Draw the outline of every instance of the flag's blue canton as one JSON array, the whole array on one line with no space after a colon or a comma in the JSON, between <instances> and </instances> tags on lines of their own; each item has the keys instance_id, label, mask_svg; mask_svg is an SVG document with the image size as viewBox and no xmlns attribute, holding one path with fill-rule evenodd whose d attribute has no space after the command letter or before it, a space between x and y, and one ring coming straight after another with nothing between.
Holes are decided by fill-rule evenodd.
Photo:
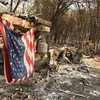
<instances>
[{"instance_id":1,"label":"flag's blue canton","mask_svg":"<svg viewBox=\"0 0 100 100\"><path fill-rule=\"evenodd\" d=\"M24 59L23 56L24 58L24 53L25 47L21 39L21 36L23 35L13 32L15 31L13 31L9 29L5 26L5 30L6 36L8 43L7 41L8 49L8 55L10 64L10 68L12 76L12 77L16 79L21 78L27 75L26 65L25 67L24 63Z\"/></svg>"}]
</instances>

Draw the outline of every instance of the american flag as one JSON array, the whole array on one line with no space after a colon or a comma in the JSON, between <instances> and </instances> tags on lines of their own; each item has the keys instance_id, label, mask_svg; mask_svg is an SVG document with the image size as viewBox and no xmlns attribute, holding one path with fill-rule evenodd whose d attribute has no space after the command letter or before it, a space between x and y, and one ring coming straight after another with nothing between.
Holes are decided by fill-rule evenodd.
<instances>
[{"instance_id":1,"label":"american flag","mask_svg":"<svg viewBox=\"0 0 100 100\"><path fill-rule=\"evenodd\" d=\"M16 83L23 80L27 78L32 74L34 67L34 30L32 29L26 33L24 34L19 31L15 28L14 28L12 24L6 20L4 20L0 18L0 31L1 31L4 43L4 69L5 77L7 81L7 83Z\"/></svg>"}]
</instances>

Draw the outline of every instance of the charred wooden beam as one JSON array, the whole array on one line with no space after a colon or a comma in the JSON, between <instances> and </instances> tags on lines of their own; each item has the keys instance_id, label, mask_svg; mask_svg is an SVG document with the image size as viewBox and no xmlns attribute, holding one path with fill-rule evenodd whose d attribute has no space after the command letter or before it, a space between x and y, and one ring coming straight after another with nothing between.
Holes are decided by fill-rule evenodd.
<instances>
[{"instance_id":1,"label":"charred wooden beam","mask_svg":"<svg viewBox=\"0 0 100 100\"><path fill-rule=\"evenodd\" d=\"M50 32L51 22L45 20L40 18L34 17L28 17L30 18L21 16L17 17L12 15L7 14L3 14L1 15L2 19L4 19L10 21L16 28L23 31L23 32L26 31L31 28L34 28L43 32L43 31L46 32Z\"/></svg>"},{"instance_id":2,"label":"charred wooden beam","mask_svg":"<svg viewBox=\"0 0 100 100\"><path fill-rule=\"evenodd\" d=\"M45 20L37 17L37 22L43 25L50 27L52 26L51 22Z\"/></svg>"},{"instance_id":3,"label":"charred wooden beam","mask_svg":"<svg viewBox=\"0 0 100 100\"><path fill-rule=\"evenodd\" d=\"M52 26L50 21L45 20L41 18L34 16L22 16L20 15L16 17L21 18L27 20L36 24L37 25L41 24L45 26L51 27Z\"/></svg>"}]
</instances>

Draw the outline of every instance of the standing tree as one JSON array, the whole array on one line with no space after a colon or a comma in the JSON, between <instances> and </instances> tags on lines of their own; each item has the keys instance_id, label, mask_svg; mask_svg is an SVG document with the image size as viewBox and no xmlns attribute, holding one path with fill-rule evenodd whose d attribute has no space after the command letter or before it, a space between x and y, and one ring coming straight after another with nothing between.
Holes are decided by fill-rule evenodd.
<instances>
[{"instance_id":1,"label":"standing tree","mask_svg":"<svg viewBox=\"0 0 100 100\"><path fill-rule=\"evenodd\" d=\"M22 2L28 2L28 3L32 1L33 0L16 0L18 1L14 0L11 0L10 3L10 13L15 13L17 9ZM21 9L22 9L22 8L21 7ZM24 8L24 10L25 10L25 9Z\"/></svg>"}]
</instances>

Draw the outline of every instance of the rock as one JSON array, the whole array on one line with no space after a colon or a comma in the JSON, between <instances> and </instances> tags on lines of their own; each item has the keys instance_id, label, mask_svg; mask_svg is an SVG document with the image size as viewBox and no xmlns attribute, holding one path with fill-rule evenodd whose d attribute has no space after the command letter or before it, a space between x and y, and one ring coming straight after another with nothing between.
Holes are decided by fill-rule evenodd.
<instances>
[{"instance_id":1,"label":"rock","mask_svg":"<svg viewBox=\"0 0 100 100\"><path fill-rule=\"evenodd\" d=\"M42 69L41 72L41 74L42 78L46 78L48 71L46 69Z\"/></svg>"},{"instance_id":2,"label":"rock","mask_svg":"<svg viewBox=\"0 0 100 100\"><path fill-rule=\"evenodd\" d=\"M6 100L8 99L4 97L2 100Z\"/></svg>"},{"instance_id":3,"label":"rock","mask_svg":"<svg viewBox=\"0 0 100 100\"><path fill-rule=\"evenodd\" d=\"M50 65L51 71L53 72L57 72L57 69L58 65L56 64L52 64L54 65Z\"/></svg>"},{"instance_id":4,"label":"rock","mask_svg":"<svg viewBox=\"0 0 100 100\"><path fill-rule=\"evenodd\" d=\"M0 93L3 93L4 91L4 89L2 87L0 90Z\"/></svg>"},{"instance_id":5,"label":"rock","mask_svg":"<svg viewBox=\"0 0 100 100\"><path fill-rule=\"evenodd\" d=\"M100 92L99 91L95 91L91 90L89 94L94 95L92 96L96 96L100 95Z\"/></svg>"},{"instance_id":6,"label":"rock","mask_svg":"<svg viewBox=\"0 0 100 100\"><path fill-rule=\"evenodd\" d=\"M64 70L67 70L69 72L76 70L75 67L68 67Z\"/></svg>"},{"instance_id":7,"label":"rock","mask_svg":"<svg viewBox=\"0 0 100 100\"><path fill-rule=\"evenodd\" d=\"M35 100L33 96L30 95L29 94L27 99L30 100Z\"/></svg>"}]
</instances>

